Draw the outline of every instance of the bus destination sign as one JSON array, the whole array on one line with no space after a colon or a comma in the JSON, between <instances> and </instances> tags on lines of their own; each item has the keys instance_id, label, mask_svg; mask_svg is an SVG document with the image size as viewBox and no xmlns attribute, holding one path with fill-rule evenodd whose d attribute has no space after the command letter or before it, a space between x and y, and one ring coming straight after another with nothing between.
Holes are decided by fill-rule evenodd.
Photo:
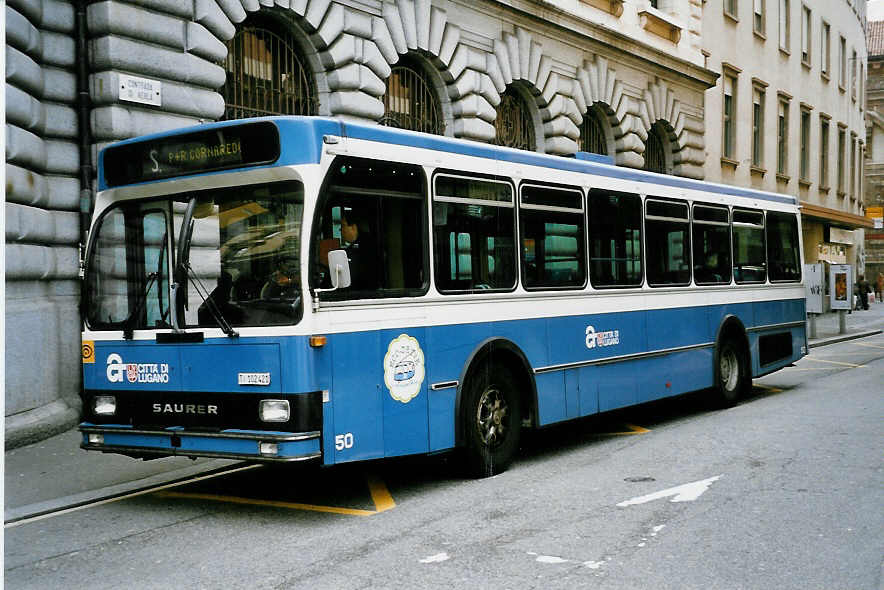
<instances>
[{"instance_id":1,"label":"bus destination sign","mask_svg":"<svg viewBox=\"0 0 884 590\"><path fill-rule=\"evenodd\" d=\"M271 163L279 157L280 147L277 128L271 122L252 122L162 138L158 140L139 142L107 148L104 156L106 181L109 187L205 172Z\"/></svg>"}]
</instances>

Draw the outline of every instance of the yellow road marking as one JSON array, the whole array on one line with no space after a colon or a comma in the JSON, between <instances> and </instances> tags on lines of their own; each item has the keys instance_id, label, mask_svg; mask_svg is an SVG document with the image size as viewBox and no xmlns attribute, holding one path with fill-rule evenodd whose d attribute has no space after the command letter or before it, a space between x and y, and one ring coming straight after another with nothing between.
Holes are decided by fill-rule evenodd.
<instances>
[{"instance_id":1,"label":"yellow road marking","mask_svg":"<svg viewBox=\"0 0 884 590\"><path fill-rule=\"evenodd\" d=\"M395 507L395 503L385 484L376 476L372 474L366 474L366 478L368 483L372 499L375 505L376 511L378 513L386 511Z\"/></svg>"},{"instance_id":2,"label":"yellow road marking","mask_svg":"<svg viewBox=\"0 0 884 590\"><path fill-rule=\"evenodd\" d=\"M783 392L783 390L775 387L764 385L758 384L754 384L754 387L766 390L771 393L779 393Z\"/></svg>"},{"instance_id":3,"label":"yellow road marking","mask_svg":"<svg viewBox=\"0 0 884 590\"><path fill-rule=\"evenodd\" d=\"M197 499L247 505L263 506L328 513L358 516L370 516L395 508L395 502L382 480L373 474L365 474L372 500L375 506L375 510L364 510L332 506L316 505L281 501L257 499L216 494L177 492L168 492L164 491L156 494L161 497L185 499Z\"/></svg>"},{"instance_id":4,"label":"yellow road marking","mask_svg":"<svg viewBox=\"0 0 884 590\"><path fill-rule=\"evenodd\" d=\"M865 366L861 365L850 363L838 361L833 361L810 356L806 357L809 360L817 362L828 363L837 365L846 366L853 368L860 368Z\"/></svg>"},{"instance_id":5,"label":"yellow road marking","mask_svg":"<svg viewBox=\"0 0 884 590\"><path fill-rule=\"evenodd\" d=\"M156 495L164 498L197 499L248 505L264 506L329 513L363 516L370 516L377 513L376 511L364 510L336 507L266 500L214 494L171 492L161 492Z\"/></svg>"},{"instance_id":6,"label":"yellow road marking","mask_svg":"<svg viewBox=\"0 0 884 590\"><path fill-rule=\"evenodd\" d=\"M866 347L871 348L880 349L884 350L884 346L872 344L855 342L857 343L854 343L858 346Z\"/></svg>"},{"instance_id":7,"label":"yellow road marking","mask_svg":"<svg viewBox=\"0 0 884 590\"><path fill-rule=\"evenodd\" d=\"M616 432L598 433L601 436L630 435L645 434L652 431L639 426L628 424L624 424L625 427L629 429L629 431Z\"/></svg>"}]
</instances>

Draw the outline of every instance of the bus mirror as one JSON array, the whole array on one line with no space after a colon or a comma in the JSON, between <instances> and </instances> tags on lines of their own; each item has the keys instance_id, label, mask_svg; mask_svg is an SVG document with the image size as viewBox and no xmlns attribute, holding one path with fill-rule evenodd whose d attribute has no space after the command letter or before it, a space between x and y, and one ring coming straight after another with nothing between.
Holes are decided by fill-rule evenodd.
<instances>
[{"instance_id":1,"label":"bus mirror","mask_svg":"<svg viewBox=\"0 0 884 590\"><path fill-rule=\"evenodd\" d=\"M351 285L351 279L348 256L345 250L341 249L329 251L328 258L331 283L333 289L346 288Z\"/></svg>"}]
</instances>

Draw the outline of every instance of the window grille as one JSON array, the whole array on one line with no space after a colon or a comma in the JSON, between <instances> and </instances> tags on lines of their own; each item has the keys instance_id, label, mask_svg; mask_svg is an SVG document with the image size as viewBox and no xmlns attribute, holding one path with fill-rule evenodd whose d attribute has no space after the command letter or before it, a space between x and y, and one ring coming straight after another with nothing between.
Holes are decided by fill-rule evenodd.
<instances>
[{"instance_id":1,"label":"window grille","mask_svg":"<svg viewBox=\"0 0 884 590\"><path fill-rule=\"evenodd\" d=\"M251 26L241 29L228 44L228 56L224 65L227 73L227 81L220 91L226 103L224 119L242 118L284 114L289 115L315 115L318 109L315 87L311 74L298 50L292 34L280 34L260 26Z\"/></svg>"},{"instance_id":2,"label":"window grille","mask_svg":"<svg viewBox=\"0 0 884 590\"><path fill-rule=\"evenodd\" d=\"M501 95L501 101L497 109L497 116L495 122L496 135L494 143L498 145L533 151L536 150L533 121L526 104L511 88Z\"/></svg>"},{"instance_id":3,"label":"window grille","mask_svg":"<svg viewBox=\"0 0 884 590\"><path fill-rule=\"evenodd\" d=\"M666 173L666 162L663 139L661 136L658 126L655 124L648 133L648 138L645 145L645 164L644 169L649 171L661 173Z\"/></svg>"},{"instance_id":4,"label":"window grille","mask_svg":"<svg viewBox=\"0 0 884 590\"><path fill-rule=\"evenodd\" d=\"M380 122L382 125L440 135L444 134L444 123L438 98L429 80L420 68L415 68L408 65L396 65L386 82L386 90L383 100L385 113Z\"/></svg>"},{"instance_id":5,"label":"window grille","mask_svg":"<svg viewBox=\"0 0 884 590\"><path fill-rule=\"evenodd\" d=\"M604 155L608 155L607 143L603 127L598 115L593 110L589 110L584 116L583 122L580 128L580 135L578 140L579 150L592 153Z\"/></svg>"}]
</instances>

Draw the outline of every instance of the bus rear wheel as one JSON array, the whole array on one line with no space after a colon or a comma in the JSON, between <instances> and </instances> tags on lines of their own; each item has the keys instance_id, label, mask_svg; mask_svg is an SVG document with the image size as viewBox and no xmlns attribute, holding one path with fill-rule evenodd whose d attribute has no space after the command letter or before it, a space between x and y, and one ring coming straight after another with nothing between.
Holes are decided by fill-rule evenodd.
<instances>
[{"instance_id":1,"label":"bus rear wheel","mask_svg":"<svg viewBox=\"0 0 884 590\"><path fill-rule=\"evenodd\" d=\"M724 341L719 351L717 373L717 401L721 407L731 407L736 404L740 396L747 388L749 381L748 369L744 352L732 338Z\"/></svg>"},{"instance_id":2,"label":"bus rear wheel","mask_svg":"<svg viewBox=\"0 0 884 590\"><path fill-rule=\"evenodd\" d=\"M479 369L468 384L463 411L463 423L465 427L466 462L469 474L474 477L489 477L505 471L512 461L518 448L521 424L520 397L513 378L508 371L486 366Z\"/></svg>"}]
</instances>

